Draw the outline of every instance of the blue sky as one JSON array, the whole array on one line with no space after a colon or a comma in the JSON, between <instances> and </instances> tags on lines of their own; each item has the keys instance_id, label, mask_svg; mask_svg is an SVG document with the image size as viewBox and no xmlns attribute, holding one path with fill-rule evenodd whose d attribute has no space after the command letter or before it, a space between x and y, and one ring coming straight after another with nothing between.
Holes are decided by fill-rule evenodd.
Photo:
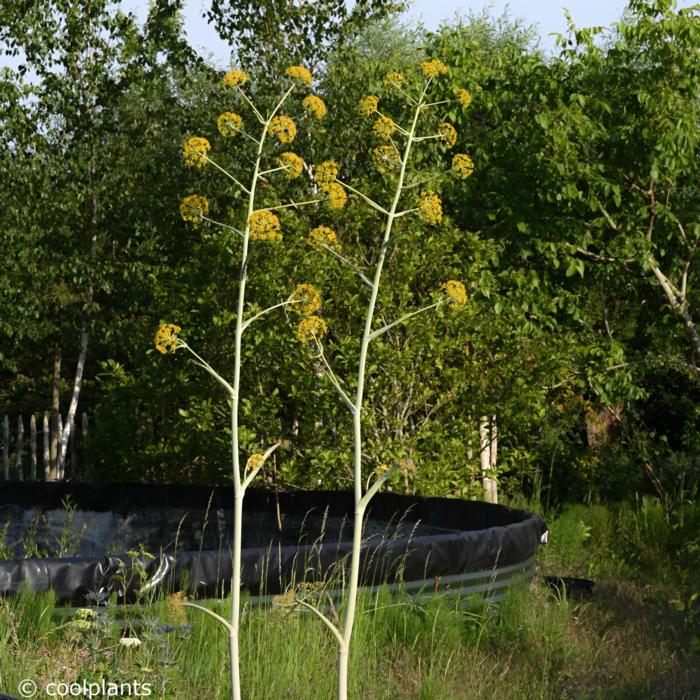
<instances>
[{"instance_id":1,"label":"blue sky","mask_svg":"<svg viewBox=\"0 0 700 700\"><path fill-rule=\"evenodd\" d=\"M462 0L413 0L412 6L406 14L406 19L413 22L421 20L428 29L435 29L443 21L453 19L458 12L464 16L472 12L480 13L484 8L490 8L491 13L499 17L508 6L510 15L522 19L529 25L535 25L542 39L542 44L547 50L554 47L553 33L564 33L566 29L563 9L568 8L577 26L587 26L598 25L609 26L620 18L627 3L623 0L509 0L476 1ZM208 0L189 0L185 13L185 26L190 43L203 55L210 54L215 64L222 69L229 66L229 49L201 17L203 7L208 4ZM130 9L138 9L140 14L147 6L146 0L128 0L123 4ZM697 0L681 0L678 6L688 6Z\"/></svg>"}]
</instances>

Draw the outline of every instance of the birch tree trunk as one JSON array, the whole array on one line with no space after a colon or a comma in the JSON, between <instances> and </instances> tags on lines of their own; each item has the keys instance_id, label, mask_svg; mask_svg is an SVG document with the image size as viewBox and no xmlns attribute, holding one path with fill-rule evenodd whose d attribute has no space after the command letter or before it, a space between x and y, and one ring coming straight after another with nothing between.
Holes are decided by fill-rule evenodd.
<instances>
[{"instance_id":1,"label":"birch tree trunk","mask_svg":"<svg viewBox=\"0 0 700 700\"><path fill-rule=\"evenodd\" d=\"M491 477L492 462L492 427L488 416L481 416L479 423L480 447L480 459L482 483L484 494L484 499L488 502L497 503L497 491L495 479ZM493 456L495 459L495 451Z\"/></svg>"},{"instance_id":2,"label":"birch tree trunk","mask_svg":"<svg viewBox=\"0 0 700 700\"><path fill-rule=\"evenodd\" d=\"M81 333L80 351L77 364L72 394L68 412L61 435L60 445L59 462L62 466L64 471L65 460L68 443L72 428L75 424L75 417L77 409L88 345L88 334L86 321L83 321Z\"/></svg>"},{"instance_id":3,"label":"birch tree trunk","mask_svg":"<svg viewBox=\"0 0 700 700\"><path fill-rule=\"evenodd\" d=\"M57 417L60 411L60 387L61 367L62 357L60 348L56 348L54 356L54 361L52 385L51 421L52 426L50 438L50 465L47 480L57 480L58 447L60 439L58 427Z\"/></svg>"}]
</instances>

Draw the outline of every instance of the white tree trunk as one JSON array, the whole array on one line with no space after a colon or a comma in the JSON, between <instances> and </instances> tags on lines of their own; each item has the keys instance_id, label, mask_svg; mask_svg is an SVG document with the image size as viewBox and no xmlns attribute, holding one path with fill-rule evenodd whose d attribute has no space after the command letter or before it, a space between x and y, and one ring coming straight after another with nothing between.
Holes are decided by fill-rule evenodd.
<instances>
[{"instance_id":1,"label":"white tree trunk","mask_svg":"<svg viewBox=\"0 0 700 700\"><path fill-rule=\"evenodd\" d=\"M75 423L75 419L81 387L83 374L87 351L88 339L87 323L84 320L81 332L81 337L80 350L75 375L72 395L67 417L61 433L60 444L59 462L61 466L61 473L63 475L68 443L72 428Z\"/></svg>"},{"instance_id":2,"label":"white tree trunk","mask_svg":"<svg viewBox=\"0 0 700 700\"><path fill-rule=\"evenodd\" d=\"M484 492L484 497L486 501L493 503L497 503L497 489L495 479L491 477L492 472L492 427L488 416L481 416L479 423L480 447L480 457L482 484ZM495 460L495 451L493 457Z\"/></svg>"}]
</instances>

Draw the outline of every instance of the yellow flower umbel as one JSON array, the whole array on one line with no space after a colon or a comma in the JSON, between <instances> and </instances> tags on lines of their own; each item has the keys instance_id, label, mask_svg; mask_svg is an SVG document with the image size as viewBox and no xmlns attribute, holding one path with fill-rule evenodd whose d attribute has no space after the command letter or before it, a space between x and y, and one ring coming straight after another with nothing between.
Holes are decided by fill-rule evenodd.
<instances>
[{"instance_id":1,"label":"yellow flower umbel","mask_svg":"<svg viewBox=\"0 0 700 700\"><path fill-rule=\"evenodd\" d=\"M187 616L185 612L184 605L187 601L187 597L181 590L168 596L165 600L165 613L166 619L170 624L185 625L187 622Z\"/></svg>"},{"instance_id":2,"label":"yellow flower umbel","mask_svg":"<svg viewBox=\"0 0 700 700\"><path fill-rule=\"evenodd\" d=\"M342 209L345 205L347 201L347 194L341 183L334 182L324 188L328 196L328 204L333 209Z\"/></svg>"},{"instance_id":3,"label":"yellow flower umbel","mask_svg":"<svg viewBox=\"0 0 700 700\"><path fill-rule=\"evenodd\" d=\"M309 316L315 313L321 306L321 298L317 289L312 284L298 284L290 298L290 300L296 303L291 304L291 310L300 315Z\"/></svg>"},{"instance_id":4,"label":"yellow flower umbel","mask_svg":"<svg viewBox=\"0 0 700 700\"><path fill-rule=\"evenodd\" d=\"M209 212L209 207L207 199L197 194L193 194L183 198L179 208L182 219L196 224L202 222L202 216L206 216Z\"/></svg>"},{"instance_id":5,"label":"yellow flower umbel","mask_svg":"<svg viewBox=\"0 0 700 700\"><path fill-rule=\"evenodd\" d=\"M466 179L474 172L474 164L471 158L466 154L457 154L453 157L452 164L452 169L460 179Z\"/></svg>"},{"instance_id":6,"label":"yellow flower umbel","mask_svg":"<svg viewBox=\"0 0 700 700\"><path fill-rule=\"evenodd\" d=\"M462 282L455 280L449 280L444 284L442 285L441 289L445 291L451 302L450 304L450 308L455 309L463 307L466 304L468 297L464 284Z\"/></svg>"},{"instance_id":7,"label":"yellow flower umbel","mask_svg":"<svg viewBox=\"0 0 700 700\"><path fill-rule=\"evenodd\" d=\"M219 131L224 137L229 138L236 136L239 131L241 130L243 122L241 116L232 112L223 112L217 119L217 127Z\"/></svg>"},{"instance_id":8,"label":"yellow flower umbel","mask_svg":"<svg viewBox=\"0 0 700 700\"><path fill-rule=\"evenodd\" d=\"M400 88L404 86L406 82L406 78L402 73L398 72L390 72L386 74L383 82L385 89L390 90L396 88Z\"/></svg>"},{"instance_id":9,"label":"yellow flower umbel","mask_svg":"<svg viewBox=\"0 0 700 700\"><path fill-rule=\"evenodd\" d=\"M202 137L192 137L183 144L183 157L187 165L201 168L206 164L208 151L212 148L207 139Z\"/></svg>"},{"instance_id":10,"label":"yellow flower umbel","mask_svg":"<svg viewBox=\"0 0 700 700\"><path fill-rule=\"evenodd\" d=\"M451 124L445 122L440 124L438 128L438 131L442 139L446 144L448 148L452 148L455 144L457 139L457 132Z\"/></svg>"},{"instance_id":11,"label":"yellow flower umbel","mask_svg":"<svg viewBox=\"0 0 700 700\"><path fill-rule=\"evenodd\" d=\"M428 78L435 78L448 72L446 65L441 61L437 59L432 59L421 62L420 69L424 76Z\"/></svg>"},{"instance_id":12,"label":"yellow flower umbel","mask_svg":"<svg viewBox=\"0 0 700 700\"><path fill-rule=\"evenodd\" d=\"M442 210L441 201L438 195L428 189L420 194L419 209L419 216L422 220L431 225L436 225L440 223L442 219Z\"/></svg>"},{"instance_id":13,"label":"yellow flower umbel","mask_svg":"<svg viewBox=\"0 0 700 700\"><path fill-rule=\"evenodd\" d=\"M340 250L340 244L334 231L328 227L320 226L310 230L308 237L308 242L315 247L318 248L325 244L326 245L336 250Z\"/></svg>"},{"instance_id":14,"label":"yellow flower umbel","mask_svg":"<svg viewBox=\"0 0 700 700\"><path fill-rule=\"evenodd\" d=\"M373 95L368 95L361 100L358 106L358 112L360 116L365 118L370 116L377 111L378 105L378 97Z\"/></svg>"},{"instance_id":15,"label":"yellow flower umbel","mask_svg":"<svg viewBox=\"0 0 700 700\"><path fill-rule=\"evenodd\" d=\"M280 167L285 168L285 174L288 179L291 180L295 179L301 175L303 171L304 165L303 159L293 152L284 152L278 157L277 161Z\"/></svg>"},{"instance_id":16,"label":"yellow flower umbel","mask_svg":"<svg viewBox=\"0 0 700 700\"><path fill-rule=\"evenodd\" d=\"M384 116L380 116L375 122L373 126L373 131L377 137L383 140L389 140L391 136L396 130L396 125L391 118Z\"/></svg>"},{"instance_id":17,"label":"yellow flower umbel","mask_svg":"<svg viewBox=\"0 0 700 700\"><path fill-rule=\"evenodd\" d=\"M249 220L250 236L252 239L265 241L272 240L282 240L282 235L280 232L281 224L277 216L269 210L259 210L252 213Z\"/></svg>"},{"instance_id":18,"label":"yellow flower umbel","mask_svg":"<svg viewBox=\"0 0 700 700\"><path fill-rule=\"evenodd\" d=\"M253 453L248 459L246 463L245 469L245 473L253 471L259 468L263 464L264 460L264 455L259 453Z\"/></svg>"},{"instance_id":19,"label":"yellow flower umbel","mask_svg":"<svg viewBox=\"0 0 700 700\"><path fill-rule=\"evenodd\" d=\"M154 340L156 349L163 354L174 352L183 345L177 334L181 331L181 327L174 324L166 323L162 323L157 331Z\"/></svg>"},{"instance_id":20,"label":"yellow flower umbel","mask_svg":"<svg viewBox=\"0 0 700 700\"><path fill-rule=\"evenodd\" d=\"M465 108L469 107L472 101L472 97L470 92L463 88L458 88L456 92L457 97L461 105Z\"/></svg>"},{"instance_id":21,"label":"yellow flower umbel","mask_svg":"<svg viewBox=\"0 0 700 700\"><path fill-rule=\"evenodd\" d=\"M315 179L320 188L326 190L328 189L326 188L336 180L340 170L340 166L338 162L333 160L329 160L323 162L315 168Z\"/></svg>"},{"instance_id":22,"label":"yellow flower umbel","mask_svg":"<svg viewBox=\"0 0 700 700\"><path fill-rule=\"evenodd\" d=\"M298 340L303 343L307 343L312 341L316 338L322 338L327 332L328 326L324 319L317 316L308 316L299 322L296 333Z\"/></svg>"},{"instance_id":23,"label":"yellow flower umbel","mask_svg":"<svg viewBox=\"0 0 700 700\"><path fill-rule=\"evenodd\" d=\"M322 99L315 95L309 95L302 101L302 105L308 114L319 120L323 119L327 113L327 107Z\"/></svg>"},{"instance_id":24,"label":"yellow flower umbel","mask_svg":"<svg viewBox=\"0 0 700 700\"><path fill-rule=\"evenodd\" d=\"M270 121L269 130L270 133L278 138L281 143L291 143L296 136L297 128L294 122L290 117L284 115L280 115L275 117Z\"/></svg>"},{"instance_id":25,"label":"yellow flower umbel","mask_svg":"<svg viewBox=\"0 0 700 700\"><path fill-rule=\"evenodd\" d=\"M372 154L372 159L373 163L379 172L385 174L400 167L401 159L399 152L394 145L382 145L373 149Z\"/></svg>"},{"instance_id":26,"label":"yellow flower umbel","mask_svg":"<svg viewBox=\"0 0 700 700\"><path fill-rule=\"evenodd\" d=\"M232 70L225 74L222 80L222 86L227 87L233 88L244 84L247 80L247 75L244 71L238 70Z\"/></svg>"},{"instance_id":27,"label":"yellow flower umbel","mask_svg":"<svg viewBox=\"0 0 700 700\"><path fill-rule=\"evenodd\" d=\"M312 85L313 79L309 70L302 66L290 66L285 70L285 74L293 80L309 87Z\"/></svg>"}]
</instances>

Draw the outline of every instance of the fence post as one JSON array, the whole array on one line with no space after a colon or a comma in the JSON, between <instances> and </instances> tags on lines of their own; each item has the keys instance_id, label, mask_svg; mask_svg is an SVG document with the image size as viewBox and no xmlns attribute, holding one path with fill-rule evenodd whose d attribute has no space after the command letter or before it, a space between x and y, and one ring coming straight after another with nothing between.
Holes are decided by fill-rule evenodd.
<instances>
[{"instance_id":1,"label":"fence post","mask_svg":"<svg viewBox=\"0 0 700 700\"><path fill-rule=\"evenodd\" d=\"M3 424L3 477L5 481L9 480L9 416L5 414Z\"/></svg>"},{"instance_id":2,"label":"fence post","mask_svg":"<svg viewBox=\"0 0 700 700\"><path fill-rule=\"evenodd\" d=\"M44 480L48 482L50 474L50 432L48 415L44 412L43 421L43 453L44 475Z\"/></svg>"},{"instance_id":3,"label":"fence post","mask_svg":"<svg viewBox=\"0 0 700 700\"><path fill-rule=\"evenodd\" d=\"M17 481L23 481L22 457L24 434L24 428L22 416L19 414L17 422L17 437L16 442L15 465L15 470Z\"/></svg>"},{"instance_id":4,"label":"fence post","mask_svg":"<svg viewBox=\"0 0 700 700\"><path fill-rule=\"evenodd\" d=\"M30 478L33 482L37 480L37 442L36 419L33 413L30 417Z\"/></svg>"}]
</instances>

